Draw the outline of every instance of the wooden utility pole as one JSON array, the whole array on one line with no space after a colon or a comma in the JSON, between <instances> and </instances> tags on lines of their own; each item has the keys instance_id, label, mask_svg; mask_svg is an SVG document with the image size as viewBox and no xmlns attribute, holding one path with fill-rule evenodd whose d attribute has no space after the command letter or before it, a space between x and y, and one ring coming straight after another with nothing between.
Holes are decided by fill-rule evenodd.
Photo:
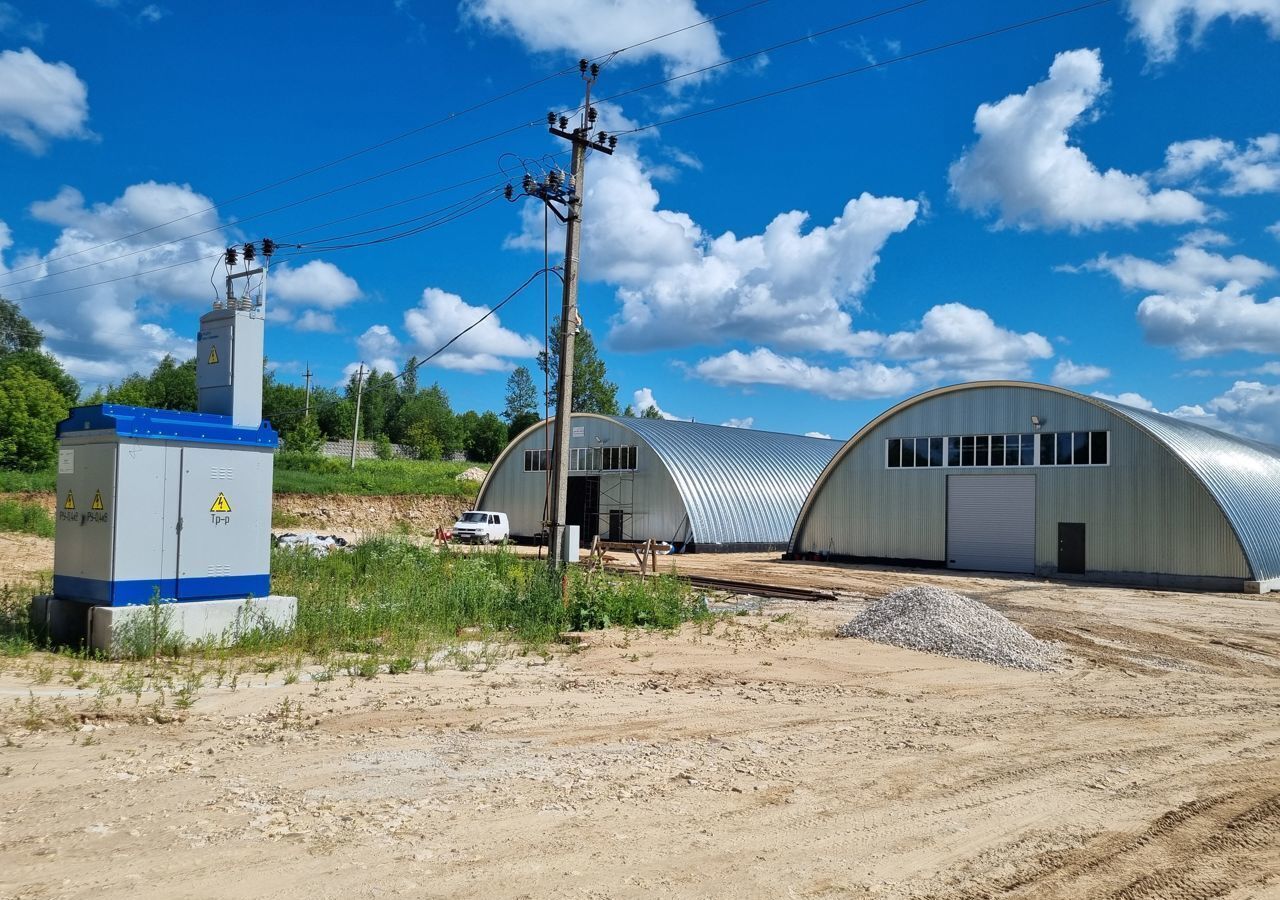
<instances>
[{"instance_id":1,"label":"wooden utility pole","mask_svg":"<svg viewBox=\"0 0 1280 900\"><path fill-rule=\"evenodd\" d=\"M305 376L305 401L304 418L309 419L311 394L311 381L313 373L310 369L308 360Z\"/></svg>"},{"instance_id":2,"label":"wooden utility pole","mask_svg":"<svg viewBox=\"0 0 1280 900\"><path fill-rule=\"evenodd\" d=\"M355 465L360 418L364 368L361 361L357 378L357 395L353 428L353 433L350 457L350 467L353 471Z\"/></svg>"},{"instance_id":3,"label":"wooden utility pole","mask_svg":"<svg viewBox=\"0 0 1280 900\"><path fill-rule=\"evenodd\" d=\"M566 225L566 247L564 261L559 363L552 462L554 477L551 510L549 562L553 569L563 565L563 544L567 518L567 498L569 474L569 447L573 398L573 378L575 337L581 322L577 302L581 218L586 153L589 148L611 154L618 140L601 131L593 141L591 131L598 114L590 102L591 87L599 73L599 66L584 59L579 62L580 73L586 84L580 124L570 132L568 117L548 113L549 132L570 141L572 148L571 172L568 186ZM542 191L530 190L531 177L526 176L525 193L540 197L554 210L545 184Z\"/></svg>"}]
</instances>

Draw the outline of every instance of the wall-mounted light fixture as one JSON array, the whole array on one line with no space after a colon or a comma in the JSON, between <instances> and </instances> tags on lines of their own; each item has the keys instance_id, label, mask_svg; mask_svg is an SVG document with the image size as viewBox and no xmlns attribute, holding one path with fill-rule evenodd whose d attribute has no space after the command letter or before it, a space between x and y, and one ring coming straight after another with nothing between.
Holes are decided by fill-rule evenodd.
<instances>
[{"instance_id":1,"label":"wall-mounted light fixture","mask_svg":"<svg viewBox=\"0 0 1280 900\"><path fill-rule=\"evenodd\" d=\"M1031 418L1031 422L1034 431L1039 432L1042 424L1042 421L1040 417L1034 414Z\"/></svg>"}]
</instances>

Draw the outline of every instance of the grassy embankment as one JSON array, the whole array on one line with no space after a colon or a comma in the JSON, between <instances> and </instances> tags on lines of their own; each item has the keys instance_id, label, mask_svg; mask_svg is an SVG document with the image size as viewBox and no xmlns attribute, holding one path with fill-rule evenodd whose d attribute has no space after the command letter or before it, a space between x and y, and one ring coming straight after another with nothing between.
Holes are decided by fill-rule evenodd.
<instances>
[{"instance_id":1,"label":"grassy embankment","mask_svg":"<svg viewBox=\"0 0 1280 900\"><path fill-rule=\"evenodd\" d=\"M329 458L301 457L295 454L280 453L275 458L274 492L278 494L316 494L401 495L414 494L471 497L478 492L477 482L457 480L456 475L478 464L466 462L402 460L359 460L353 470L346 461ZM32 472L0 470L0 493L29 492L53 492L56 488L56 468Z\"/></svg>"},{"instance_id":2,"label":"grassy embankment","mask_svg":"<svg viewBox=\"0 0 1280 900\"><path fill-rule=\"evenodd\" d=\"M470 553L423 547L384 537L321 558L304 551L273 551L273 591L298 597L297 627L285 632L274 628L250 608L216 645L183 646L172 632L172 607L153 603L151 615L138 618L120 638L119 654L127 658L220 659L244 657L288 657L322 664L345 658L344 666L375 672L382 663L394 669L429 668L441 651L458 652L464 645L477 644L494 654L504 647L527 651L548 646L563 632L616 626L669 629L707 615L704 604L685 583L671 577L639 578L570 568L564 584L540 561L501 550ZM0 656L23 656L39 644L26 622L27 591L15 586L0 590Z\"/></svg>"}]
</instances>

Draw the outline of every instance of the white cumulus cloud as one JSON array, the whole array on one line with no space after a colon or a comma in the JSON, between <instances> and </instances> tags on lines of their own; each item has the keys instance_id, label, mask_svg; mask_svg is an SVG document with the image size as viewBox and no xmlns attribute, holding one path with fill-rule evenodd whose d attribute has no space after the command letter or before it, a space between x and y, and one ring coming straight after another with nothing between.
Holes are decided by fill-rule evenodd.
<instances>
[{"instance_id":1,"label":"white cumulus cloud","mask_svg":"<svg viewBox=\"0 0 1280 900\"><path fill-rule=\"evenodd\" d=\"M93 136L86 126L88 115L88 89L71 66L62 62L48 63L29 48L0 51L0 133L32 153L42 153L50 139L88 138Z\"/></svg>"},{"instance_id":2,"label":"white cumulus cloud","mask_svg":"<svg viewBox=\"0 0 1280 900\"><path fill-rule=\"evenodd\" d=\"M1240 350L1258 353L1275 353L1280 334L1280 298L1260 301L1248 291L1279 274L1277 269L1264 262L1238 253L1230 257L1203 249L1204 235L1198 232L1186 237L1165 262L1127 255L1112 257L1104 254L1072 270L1100 271L1109 273L1128 289L1152 292L1138 305L1137 318L1149 342L1175 348L1182 356L1192 358Z\"/></svg>"},{"instance_id":3,"label":"white cumulus cloud","mask_svg":"<svg viewBox=\"0 0 1280 900\"><path fill-rule=\"evenodd\" d=\"M1196 139L1174 143L1166 150L1165 168L1160 173L1163 180L1174 183L1194 182L1198 185L1208 174L1220 175L1221 182L1216 188L1226 195L1240 195L1280 191L1280 133L1269 133L1252 139L1242 146L1219 138Z\"/></svg>"},{"instance_id":4,"label":"white cumulus cloud","mask_svg":"<svg viewBox=\"0 0 1280 900\"><path fill-rule=\"evenodd\" d=\"M1035 332L1020 333L998 326L987 312L954 302L933 307L923 316L919 330L897 332L884 339L884 354L890 358L923 360L918 370L923 374L932 373L935 378L959 377L963 380L1013 378L1025 377L1029 373L1031 360L1051 358L1053 351L1047 339Z\"/></svg>"},{"instance_id":5,"label":"white cumulus cloud","mask_svg":"<svg viewBox=\"0 0 1280 900\"><path fill-rule=\"evenodd\" d=\"M630 142L611 157L595 159L585 198L587 210L604 210L584 233L584 277L616 286L620 307L611 320L610 344L617 349L641 351L739 339L794 350L834 351L854 356L868 353L870 335L854 330L852 314L872 282L884 243L916 220L918 201L865 193L846 202L840 213L827 223L811 225L809 213L797 210L778 213L759 235L709 234L687 213L662 208L652 169ZM512 246L542 249L542 214L529 203L523 213L521 234L507 242ZM626 127L627 121L616 108L603 105L601 119L607 131Z\"/></svg>"},{"instance_id":6,"label":"white cumulus cloud","mask_svg":"<svg viewBox=\"0 0 1280 900\"><path fill-rule=\"evenodd\" d=\"M1063 359L1058 361L1054 368L1050 379L1052 384L1069 387L1073 387L1091 384L1107 379L1112 374L1108 368L1090 364L1077 364L1070 360Z\"/></svg>"},{"instance_id":7,"label":"white cumulus cloud","mask_svg":"<svg viewBox=\"0 0 1280 900\"><path fill-rule=\"evenodd\" d=\"M637 416L644 414L647 409L654 409L661 418L668 420L687 421L664 410L659 406L650 388L643 387L633 392L631 407Z\"/></svg>"},{"instance_id":8,"label":"white cumulus cloud","mask_svg":"<svg viewBox=\"0 0 1280 900\"><path fill-rule=\"evenodd\" d=\"M545 52L570 52L576 60L583 52L592 57L697 23L705 17L693 0L617 0L605 3L587 0L462 0L461 9L464 17L502 34L512 34L531 50ZM717 31L710 25L683 30L655 42L644 44L616 57L612 64L632 64L657 57L669 76L723 62ZM702 79L700 75L674 82L668 89L676 93L682 86Z\"/></svg>"},{"instance_id":9,"label":"white cumulus cloud","mask_svg":"<svg viewBox=\"0 0 1280 900\"><path fill-rule=\"evenodd\" d=\"M1280 3L1275 0L1126 0L1126 13L1132 24L1132 34L1144 43L1150 61L1157 63L1167 62L1175 58L1185 33L1193 43L1199 41L1210 24L1216 20L1225 17L1233 21L1251 18L1259 19L1273 38L1280 38Z\"/></svg>"},{"instance_id":10,"label":"white cumulus cloud","mask_svg":"<svg viewBox=\"0 0 1280 900\"><path fill-rule=\"evenodd\" d=\"M808 432L805 432L804 436L813 438L824 439L831 439L831 435L820 431L812 431Z\"/></svg>"},{"instance_id":11,"label":"white cumulus cloud","mask_svg":"<svg viewBox=\"0 0 1280 900\"><path fill-rule=\"evenodd\" d=\"M0 278L0 293L19 302L25 312L46 333L48 346L75 377L91 385L122 378L131 372L149 370L167 353L181 359L194 355L194 320L178 334L159 323L174 304L195 312L221 292L209 281L217 260L231 238L212 209L212 201L187 185L148 182L132 185L111 202L89 204L78 190L65 186L53 198L30 205L30 214L35 220L61 228L48 250L26 249L16 255L7 274ZM186 235L208 232L193 238Z\"/></svg>"},{"instance_id":12,"label":"white cumulus cloud","mask_svg":"<svg viewBox=\"0 0 1280 900\"><path fill-rule=\"evenodd\" d=\"M1175 248L1168 261L1161 262L1125 254L1117 257L1102 254L1074 270L1079 271L1097 271L1109 273L1128 289L1187 295L1198 294L1213 285L1220 285L1233 281L1247 288L1255 286L1277 274L1276 270L1265 262L1239 254L1227 257L1185 242Z\"/></svg>"},{"instance_id":13,"label":"white cumulus cloud","mask_svg":"<svg viewBox=\"0 0 1280 900\"><path fill-rule=\"evenodd\" d=\"M1153 190L1144 177L1114 169L1101 171L1071 139L1071 129L1088 121L1108 85L1102 78L1102 62L1098 50L1082 49L1057 54L1046 78L1025 91L979 107L973 120L979 140L950 167L950 184L955 197L962 207L983 212L995 210L999 226L1075 230L1134 225L1147 222L1169 224L1204 220L1209 212L1203 203L1187 191L1169 189Z\"/></svg>"},{"instance_id":14,"label":"white cumulus cloud","mask_svg":"<svg viewBox=\"0 0 1280 900\"><path fill-rule=\"evenodd\" d=\"M1207 288L1195 295L1155 294L1147 297L1139 304L1137 317L1147 339L1153 343L1175 347L1182 356L1194 358L1240 350L1268 354L1275 353L1280 344L1280 296L1260 301L1248 293L1239 282L1231 282L1221 288Z\"/></svg>"},{"instance_id":15,"label":"white cumulus cloud","mask_svg":"<svg viewBox=\"0 0 1280 900\"><path fill-rule=\"evenodd\" d=\"M748 416L746 417L733 417L728 419L721 423L721 427L726 427L746 429L751 429L754 424L754 416Z\"/></svg>"},{"instance_id":16,"label":"white cumulus cloud","mask_svg":"<svg viewBox=\"0 0 1280 900\"><path fill-rule=\"evenodd\" d=\"M333 310L346 305L362 297L363 293L355 279L344 273L335 265L327 261L313 260L297 268L284 263L272 267L269 274L269 299L299 305L313 306L325 310Z\"/></svg>"},{"instance_id":17,"label":"white cumulus cloud","mask_svg":"<svg viewBox=\"0 0 1280 900\"><path fill-rule=\"evenodd\" d=\"M717 385L749 387L759 385L770 385L815 393L835 399L861 399L898 396L913 390L919 383L919 379L910 369L861 360L847 366L832 368L811 364L798 357L778 355L768 348L758 347L747 354L734 349L722 355L705 358L698 362L692 370L700 377Z\"/></svg>"},{"instance_id":18,"label":"white cumulus cloud","mask_svg":"<svg viewBox=\"0 0 1280 900\"><path fill-rule=\"evenodd\" d=\"M372 325L357 339L356 344L362 357L366 374L372 369L382 373L398 372L400 368L398 361L402 348L401 343L388 326L383 324ZM344 373L349 378L352 372L357 372L360 364L349 364Z\"/></svg>"},{"instance_id":19,"label":"white cumulus cloud","mask_svg":"<svg viewBox=\"0 0 1280 900\"><path fill-rule=\"evenodd\" d=\"M503 328L498 315L490 316L450 346L448 350L431 360L431 364L451 369L473 372L510 370L514 365L509 359L534 357L543 348L540 340ZM426 288L418 306L404 313L404 326L419 350L428 353L435 352L448 340L475 323L489 311L489 307L468 305L460 296L435 288Z\"/></svg>"}]
</instances>

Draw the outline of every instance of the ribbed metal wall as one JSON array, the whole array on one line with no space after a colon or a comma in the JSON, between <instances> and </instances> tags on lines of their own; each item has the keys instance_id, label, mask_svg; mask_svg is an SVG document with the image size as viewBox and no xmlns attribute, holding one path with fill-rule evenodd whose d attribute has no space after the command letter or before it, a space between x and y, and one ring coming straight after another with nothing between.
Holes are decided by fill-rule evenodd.
<instances>
[{"instance_id":1,"label":"ribbed metal wall","mask_svg":"<svg viewBox=\"0 0 1280 900\"><path fill-rule=\"evenodd\" d=\"M1251 578L1251 569L1233 529L1216 500L1175 450L1129 418L1130 411L1054 387L994 381L939 389L904 402L864 427L840 452L814 488L796 524L791 548L798 552L824 551L841 555L944 562L946 558L946 474L1033 474L1036 479L1036 567L1047 574L1057 569L1057 522L1086 523L1086 554L1090 572L1163 574L1194 577ZM1111 431L1110 465L1104 466L885 469L886 438L1032 432L1032 415L1040 418L1042 431Z\"/></svg>"},{"instance_id":2,"label":"ribbed metal wall","mask_svg":"<svg viewBox=\"0 0 1280 900\"><path fill-rule=\"evenodd\" d=\"M1280 578L1280 448L1240 438L1178 419L1109 402L1114 408L1150 432L1192 470L1218 502L1233 527L1258 581Z\"/></svg>"},{"instance_id":3,"label":"ribbed metal wall","mask_svg":"<svg viewBox=\"0 0 1280 900\"><path fill-rule=\"evenodd\" d=\"M797 514L819 474L842 445L838 442L793 435L675 421L575 414L572 425L583 432L570 440L570 447L638 446L637 472L630 476L602 475L629 483L632 490L630 537L680 541L694 540L700 549L740 545L785 547ZM495 463L481 489L477 507L507 511L515 535L534 535L541 529L546 473L523 472L524 450L544 447L546 426L538 424L515 440ZM609 489L602 481L602 494Z\"/></svg>"},{"instance_id":4,"label":"ribbed metal wall","mask_svg":"<svg viewBox=\"0 0 1280 900\"><path fill-rule=\"evenodd\" d=\"M702 550L716 545L759 544L786 546L798 512L819 474L842 446L841 442L780 433L665 420L620 418L616 419L644 438L664 463L681 494L692 525L694 539Z\"/></svg>"}]
</instances>

